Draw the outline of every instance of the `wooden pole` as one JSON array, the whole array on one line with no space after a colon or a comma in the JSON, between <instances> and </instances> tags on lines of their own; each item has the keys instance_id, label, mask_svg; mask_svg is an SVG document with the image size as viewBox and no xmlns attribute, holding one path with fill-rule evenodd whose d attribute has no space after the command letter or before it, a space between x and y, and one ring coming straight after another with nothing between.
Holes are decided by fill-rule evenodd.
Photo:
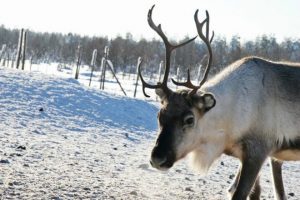
<instances>
[{"instance_id":1,"label":"wooden pole","mask_svg":"<svg viewBox=\"0 0 300 200\"><path fill-rule=\"evenodd\" d=\"M161 77L162 69L164 63L165 62L161 61L159 66L159 70L158 75L159 73L158 82L160 82L161 81Z\"/></svg>"},{"instance_id":2,"label":"wooden pole","mask_svg":"<svg viewBox=\"0 0 300 200\"><path fill-rule=\"evenodd\" d=\"M30 59L30 72L32 69L32 64L33 56L31 56Z\"/></svg>"},{"instance_id":3,"label":"wooden pole","mask_svg":"<svg viewBox=\"0 0 300 200\"><path fill-rule=\"evenodd\" d=\"M200 62L199 69L198 67L197 80L198 84L199 83L201 78L201 72L203 64L202 66L202 64L205 58L206 59L207 58L207 54L205 54L202 58Z\"/></svg>"},{"instance_id":4,"label":"wooden pole","mask_svg":"<svg viewBox=\"0 0 300 200\"><path fill-rule=\"evenodd\" d=\"M21 55L22 43L23 39L23 35L24 29L21 29L19 34L19 38L17 51L16 62L16 68L18 69L19 67Z\"/></svg>"},{"instance_id":5,"label":"wooden pole","mask_svg":"<svg viewBox=\"0 0 300 200\"><path fill-rule=\"evenodd\" d=\"M77 54L77 62L76 63L77 67L76 65L75 79L78 79L79 75L80 68L81 62L81 55L82 57L81 52L81 45L78 45Z\"/></svg>"},{"instance_id":6,"label":"wooden pole","mask_svg":"<svg viewBox=\"0 0 300 200\"><path fill-rule=\"evenodd\" d=\"M10 56L10 52L7 52L7 64L6 62L7 66L5 67L9 67Z\"/></svg>"},{"instance_id":7,"label":"wooden pole","mask_svg":"<svg viewBox=\"0 0 300 200\"><path fill-rule=\"evenodd\" d=\"M200 64L198 68L197 77L197 84L200 80L201 72L202 64Z\"/></svg>"},{"instance_id":8,"label":"wooden pole","mask_svg":"<svg viewBox=\"0 0 300 200\"><path fill-rule=\"evenodd\" d=\"M127 96L127 95L121 84L118 79L114 71L112 63L108 60L106 60L107 63L113 75L120 87L125 96Z\"/></svg>"},{"instance_id":9,"label":"wooden pole","mask_svg":"<svg viewBox=\"0 0 300 200\"><path fill-rule=\"evenodd\" d=\"M13 50L11 57L11 68L15 67L14 66L14 58L16 55L16 50Z\"/></svg>"},{"instance_id":10,"label":"wooden pole","mask_svg":"<svg viewBox=\"0 0 300 200\"><path fill-rule=\"evenodd\" d=\"M137 88L138 84L139 78L138 70L140 65L141 65L142 59L140 56L138 59L136 70L136 80L134 93L134 97L136 97Z\"/></svg>"},{"instance_id":11,"label":"wooden pole","mask_svg":"<svg viewBox=\"0 0 300 200\"><path fill-rule=\"evenodd\" d=\"M97 49L94 49L93 51L91 63L91 73L90 77L89 86L91 86L92 77L93 75L94 69L96 65L97 51Z\"/></svg>"},{"instance_id":12,"label":"wooden pole","mask_svg":"<svg viewBox=\"0 0 300 200\"><path fill-rule=\"evenodd\" d=\"M22 70L24 70L25 66L26 49L27 35L27 31L24 31L23 33L22 48L22 58L21 56L22 60L21 58L22 64Z\"/></svg>"},{"instance_id":13,"label":"wooden pole","mask_svg":"<svg viewBox=\"0 0 300 200\"><path fill-rule=\"evenodd\" d=\"M102 85L103 81L102 80L103 78L102 73L103 75L103 70L105 62L105 58L103 57L102 56L100 71L100 79L99 77L100 87L98 88L102 89Z\"/></svg>"},{"instance_id":14,"label":"wooden pole","mask_svg":"<svg viewBox=\"0 0 300 200\"><path fill-rule=\"evenodd\" d=\"M4 57L3 55L5 55L6 48L6 44L4 44L3 43L2 48L0 51L0 64L3 56ZM5 58L4 59L5 61ZM3 65L4 67L4 64Z\"/></svg>"},{"instance_id":15,"label":"wooden pole","mask_svg":"<svg viewBox=\"0 0 300 200\"><path fill-rule=\"evenodd\" d=\"M109 47L107 46L105 46L104 53L104 63L102 71L102 77L101 82L102 80L102 86L101 84L102 88L100 89L104 90L104 86L106 74L107 61L109 53Z\"/></svg>"}]
</instances>

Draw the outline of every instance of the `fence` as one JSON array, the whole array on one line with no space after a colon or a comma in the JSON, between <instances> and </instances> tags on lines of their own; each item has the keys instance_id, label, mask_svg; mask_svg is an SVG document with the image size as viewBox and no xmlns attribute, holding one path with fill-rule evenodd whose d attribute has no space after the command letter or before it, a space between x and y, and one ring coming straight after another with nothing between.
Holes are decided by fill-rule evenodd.
<instances>
[{"instance_id":1,"label":"fence","mask_svg":"<svg viewBox=\"0 0 300 200\"><path fill-rule=\"evenodd\" d=\"M15 51L12 52L8 50L4 44L0 51L0 66L32 71L39 71L44 73L61 74L66 73L62 76L69 77L65 74L72 74L73 77L84 84L91 87L97 87L96 84L102 90L115 91L113 92L136 97L143 97L141 87L139 87L139 82L138 67L143 62L141 57L137 58L137 63L135 73L116 73L112 62L109 58L109 46L105 47L103 55L99 56L98 50L94 48L92 55L91 63L88 65L83 65L81 61L83 50L81 44L78 45L73 65L67 65L62 63L56 64L56 67L46 64L40 64L40 66L33 64L34 57L30 56L26 61L27 41L27 30L21 29L19 34L18 45ZM147 81L154 83L159 82L161 78L161 75L164 69L163 60L159 65L158 74L151 74L147 76L147 73L144 75ZM101 59L101 66L97 66L97 59ZM179 70L177 68L176 79L179 80ZM144 72L147 67L144 66ZM96 70L100 68L100 72ZM200 72L200 67L199 69L198 75ZM156 96L154 93L152 97ZM152 69L147 71L153 71Z\"/></svg>"}]
</instances>

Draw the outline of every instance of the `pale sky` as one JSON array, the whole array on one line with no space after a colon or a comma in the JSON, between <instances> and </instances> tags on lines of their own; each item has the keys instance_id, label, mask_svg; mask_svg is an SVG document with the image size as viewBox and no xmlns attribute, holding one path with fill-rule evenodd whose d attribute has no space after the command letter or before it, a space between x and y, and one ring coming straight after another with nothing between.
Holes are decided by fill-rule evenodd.
<instances>
[{"instance_id":1,"label":"pale sky","mask_svg":"<svg viewBox=\"0 0 300 200\"><path fill-rule=\"evenodd\" d=\"M275 36L280 40L287 37L300 38L300 0L179 0L94 0L0 0L0 24L4 24L7 28L28 28L35 31L48 32L76 33L81 35L98 36L106 36L112 38L118 35L125 36L126 32L130 32L136 40L142 37L149 39L154 37L159 38L154 31L150 29L147 23L147 12L152 5L156 4L153 13L153 19L156 24L161 23L163 29L170 38L179 40L187 35L191 37L197 34L193 18L195 10L199 8L199 19L205 18L205 10L209 11L211 19L211 27L217 35L221 36L230 37L237 34L244 40L253 39L258 35L266 34Z\"/></svg>"}]
</instances>

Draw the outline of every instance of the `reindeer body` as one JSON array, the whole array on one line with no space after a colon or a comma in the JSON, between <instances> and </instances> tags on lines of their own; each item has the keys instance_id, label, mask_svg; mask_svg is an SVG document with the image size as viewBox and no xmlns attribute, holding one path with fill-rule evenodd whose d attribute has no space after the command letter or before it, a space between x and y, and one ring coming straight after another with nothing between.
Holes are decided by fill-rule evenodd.
<instances>
[{"instance_id":1,"label":"reindeer body","mask_svg":"<svg viewBox=\"0 0 300 200\"><path fill-rule=\"evenodd\" d=\"M214 94L217 103L215 107L203 117L199 125L199 131L206 135L215 133L224 137L226 141L224 148L224 152L232 155L241 159L242 157L239 145L239 141L252 135L265 140L273 147L271 154L281 160L296 160L300 159L300 155L296 155L294 151L289 150L289 146L294 150L300 147L300 65L287 64L270 62L256 57L250 57L238 61L229 66L223 71L207 82L203 85L202 90ZM286 150L282 153L278 150Z\"/></svg>"},{"instance_id":2,"label":"reindeer body","mask_svg":"<svg viewBox=\"0 0 300 200\"><path fill-rule=\"evenodd\" d=\"M208 169L212 162L223 153L239 158L243 162L247 160L253 160L253 168L259 171L261 165L265 159L269 156L279 160L300 160L300 65L285 63L278 63L267 61L263 59L255 57L248 57L240 60L234 63L203 85L201 93L213 93L216 100L216 106L205 114L197 123L199 133L193 133L195 138L191 141L197 141L197 144L190 144L195 150L191 152L196 167L202 169Z\"/></svg>"}]
</instances>

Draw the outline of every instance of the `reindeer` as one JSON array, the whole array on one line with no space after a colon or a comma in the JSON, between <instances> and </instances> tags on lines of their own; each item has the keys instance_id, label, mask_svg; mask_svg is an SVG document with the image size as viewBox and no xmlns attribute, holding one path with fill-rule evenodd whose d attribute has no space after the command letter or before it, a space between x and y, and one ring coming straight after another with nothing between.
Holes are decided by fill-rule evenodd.
<instances>
[{"instance_id":1,"label":"reindeer","mask_svg":"<svg viewBox=\"0 0 300 200\"><path fill-rule=\"evenodd\" d=\"M171 79L175 85L184 86L189 89L173 91L167 86L170 64L170 57L173 50L194 40L196 37L177 45L171 44L163 32L160 23L157 27L152 20L153 6L148 13L148 22L150 26L163 40L166 48L165 65L165 71L163 81L154 85L146 83L141 74L141 66L139 66L139 75L141 79L144 95L149 97L145 92L145 88L154 89L161 101L161 108L158 114L159 132L156 142L151 154L150 162L153 167L163 171L172 167L175 162L189 155L193 161L193 166L202 171L207 171L214 161L223 154L229 155L239 159L241 163L240 169L236 176L236 180L230 190L232 194L231 200L259 199L260 191L258 174L264 162L268 157L272 158L271 162L276 195L278 199L286 199L281 174L281 165L283 161L300 160L300 64L274 62L256 57L248 57L237 61L227 67L220 73L208 80L208 75L212 62L212 54L211 43L214 36L210 37L209 26L209 15L206 10L206 19L200 23L198 19L198 10L193 14L199 36L207 46L208 52L208 59L203 78L197 86L191 82L188 70L187 81L182 83ZM207 32L203 33L204 24Z\"/></svg>"}]
</instances>

